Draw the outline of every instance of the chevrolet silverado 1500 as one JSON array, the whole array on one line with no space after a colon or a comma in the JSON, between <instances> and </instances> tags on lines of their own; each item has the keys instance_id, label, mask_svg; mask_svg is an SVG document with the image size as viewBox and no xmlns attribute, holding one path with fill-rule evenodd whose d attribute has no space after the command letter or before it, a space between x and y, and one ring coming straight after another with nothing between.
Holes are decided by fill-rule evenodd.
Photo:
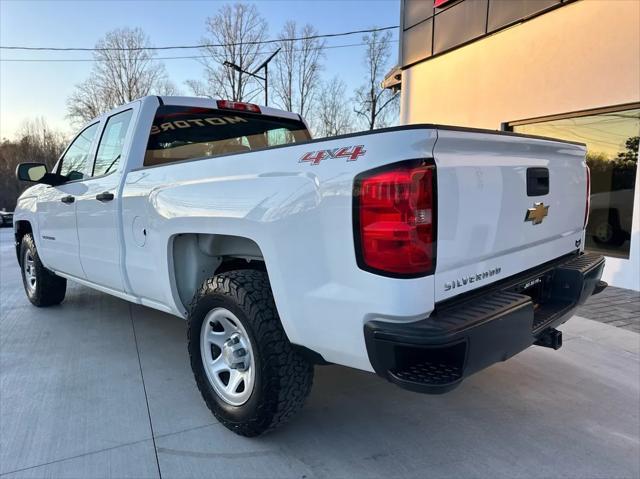
<instances>
[{"instance_id":1,"label":"chevrolet silverado 1500","mask_svg":"<svg viewBox=\"0 0 640 479\"><path fill-rule=\"evenodd\" d=\"M252 104L181 97L146 97L116 109L88 123L73 140L50 173L43 164L20 164L17 178L37 183L20 196L14 218L15 244L27 296L36 307L62 303L68 279L124 299L186 318L190 359L196 382L209 408L225 426L241 435L254 436L276 427L301 407L311 388L314 364L333 363L374 372L405 389L438 394L456 387L467 376L536 344L558 349L562 335L556 328L571 316L576 306L607 285L600 281L604 258L583 251L589 199L589 178L584 145L536 137L433 125L412 125L313 140L299 115Z\"/></svg>"}]
</instances>

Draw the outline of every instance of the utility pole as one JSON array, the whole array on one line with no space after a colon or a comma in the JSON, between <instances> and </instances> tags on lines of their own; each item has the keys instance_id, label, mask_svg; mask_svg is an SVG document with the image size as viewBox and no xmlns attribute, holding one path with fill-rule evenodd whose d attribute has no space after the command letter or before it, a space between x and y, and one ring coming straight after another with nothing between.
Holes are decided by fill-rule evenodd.
<instances>
[{"instance_id":1,"label":"utility pole","mask_svg":"<svg viewBox=\"0 0 640 479\"><path fill-rule=\"evenodd\" d=\"M263 81L264 82L265 102L265 106L268 106L268 64L276 55L282 49L279 48L274 52L258 67L252 72L246 71L237 65L231 62L226 61L222 64L225 66L231 68L237 71L241 74L245 74ZM257 75L257 72L264 68L264 76Z\"/></svg>"}]
</instances>

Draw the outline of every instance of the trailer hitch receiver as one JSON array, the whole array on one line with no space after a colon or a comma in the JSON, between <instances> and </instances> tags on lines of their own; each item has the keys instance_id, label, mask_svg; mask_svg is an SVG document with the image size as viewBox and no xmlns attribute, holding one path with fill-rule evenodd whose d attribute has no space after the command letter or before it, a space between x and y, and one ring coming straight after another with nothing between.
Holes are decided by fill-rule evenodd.
<instances>
[{"instance_id":1,"label":"trailer hitch receiver","mask_svg":"<svg viewBox=\"0 0 640 479\"><path fill-rule=\"evenodd\" d=\"M540 346L551 348L558 351L562 345L562 332L554 328L551 328L544 331L537 339L534 344Z\"/></svg>"}]
</instances>

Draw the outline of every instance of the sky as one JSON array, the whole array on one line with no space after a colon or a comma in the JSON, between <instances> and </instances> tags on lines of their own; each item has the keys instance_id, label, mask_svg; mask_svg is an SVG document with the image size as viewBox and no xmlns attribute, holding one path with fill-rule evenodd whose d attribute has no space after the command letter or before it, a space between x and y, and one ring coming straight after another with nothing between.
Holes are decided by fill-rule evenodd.
<instances>
[{"instance_id":1,"label":"sky","mask_svg":"<svg viewBox=\"0 0 640 479\"><path fill-rule=\"evenodd\" d=\"M98 39L110 30L127 26L143 28L154 46L199 44L205 34L205 18L214 15L221 4L229 2L210 1L42 1L0 0L0 46L93 47ZM13 138L24 121L36 117L42 117L52 126L70 134L74 130L66 118L66 101L76 84L88 78L92 62L78 62L6 61L13 60L91 59L91 52L45 52L0 50L0 138ZM254 3L269 24L269 37L275 37L287 20L295 20L300 24L311 23L321 34L395 25L399 24L400 0L287 0L260 0L246 3ZM363 81L365 70L362 60L364 46L325 49L323 78L329 78L338 75L346 84L350 93ZM170 78L186 95L189 91L183 82L204 77L202 66L194 59L163 60ZM327 39L327 45L343 45L361 42L361 35ZM169 50L157 56L183 56L196 53L192 51ZM393 43L390 65L397 60L397 43ZM397 32L393 31L394 37L397 41Z\"/></svg>"}]
</instances>

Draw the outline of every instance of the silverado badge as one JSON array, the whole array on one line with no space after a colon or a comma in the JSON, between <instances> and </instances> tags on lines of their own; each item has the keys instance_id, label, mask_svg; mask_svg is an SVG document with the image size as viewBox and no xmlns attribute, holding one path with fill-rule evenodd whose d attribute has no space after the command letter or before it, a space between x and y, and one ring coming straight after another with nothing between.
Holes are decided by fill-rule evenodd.
<instances>
[{"instance_id":1,"label":"silverado badge","mask_svg":"<svg viewBox=\"0 0 640 479\"><path fill-rule=\"evenodd\" d=\"M540 224L548 214L549 206L545 206L543 202L534 203L534 207L528 209L525 217L525 221L531 221L533 225Z\"/></svg>"}]
</instances>

